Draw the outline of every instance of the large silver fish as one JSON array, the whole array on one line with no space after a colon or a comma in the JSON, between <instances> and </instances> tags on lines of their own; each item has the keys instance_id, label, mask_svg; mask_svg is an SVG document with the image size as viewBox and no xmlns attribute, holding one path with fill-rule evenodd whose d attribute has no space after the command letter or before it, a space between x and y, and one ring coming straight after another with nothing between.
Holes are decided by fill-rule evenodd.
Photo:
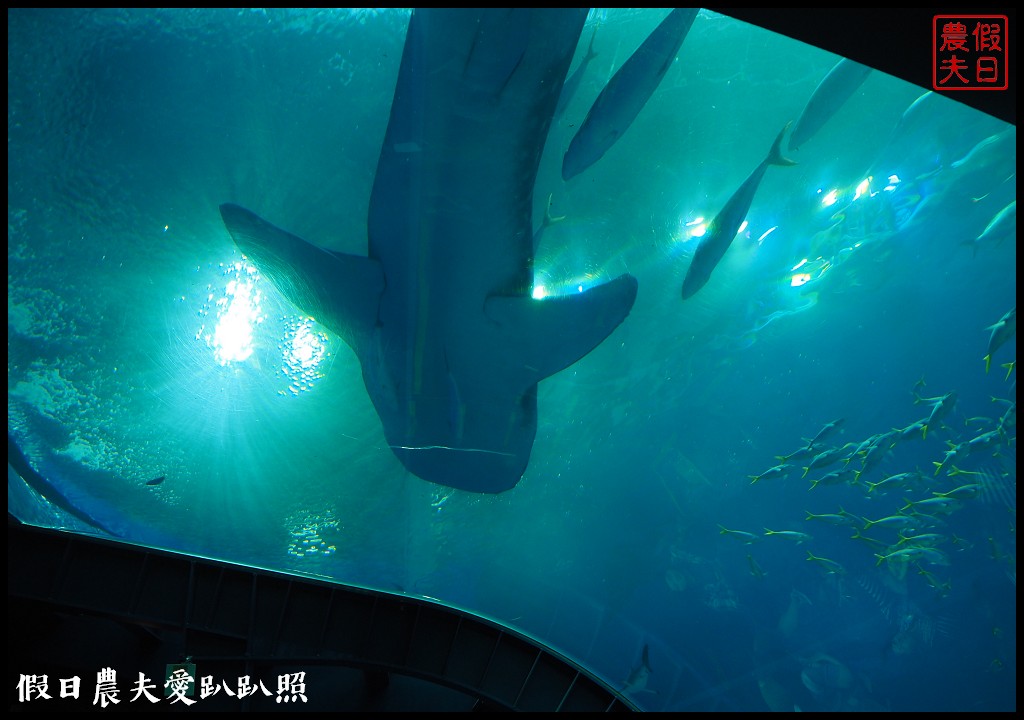
<instances>
[{"instance_id":1,"label":"large silver fish","mask_svg":"<svg viewBox=\"0 0 1024 720\"><path fill-rule=\"evenodd\" d=\"M572 141L563 159L562 176L566 181L578 175L600 159L626 131L655 91L674 60L700 8L675 8L619 69L599 95Z\"/></svg>"},{"instance_id":2,"label":"large silver fish","mask_svg":"<svg viewBox=\"0 0 1024 720\"><path fill-rule=\"evenodd\" d=\"M698 292L709 280L712 272L724 256L746 216L763 176L770 165L792 165L796 163L781 155L781 143L788 127L788 124L778 135L767 156L738 188L723 208L713 220L700 240L682 285L682 298L688 299Z\"/></svg>"},{"instance_id":3,"label":"large silver fish","mask_svg":"<svg viewBox=\"0 0 1024 720\"><path fill-rule=\"evenodd\" d=\"M1015 237L1016 229L1016 200L1013 200L998 212L989 222L981 233L975 239L962 241L961 245L969 245L972 249L972 254L976 257L978 248L983 244L988 244L992 242L1001 242L1004 238Z\"/></svg>"},{"instance_id":4,"label":"large silver fish","mask_svg":"<svg viewBox=\"0 0 1024 720\"><path fill-rule=\"evenodd\" d=\"M799 149L821 129L838 111L861 85L870 73L871 68L844 57L826 75L817 86L793 127L788 143L789 150Z\"/></svg>"}]
</instances>

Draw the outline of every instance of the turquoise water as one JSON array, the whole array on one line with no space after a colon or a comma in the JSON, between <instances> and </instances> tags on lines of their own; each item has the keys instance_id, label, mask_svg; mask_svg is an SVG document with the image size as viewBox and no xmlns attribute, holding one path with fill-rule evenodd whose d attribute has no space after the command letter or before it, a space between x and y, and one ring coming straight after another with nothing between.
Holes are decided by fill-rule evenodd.
<instances>
[{"instance_id":1,"label":"turquoise water","mask_svg":"<svg viewBox=\"0 0 1024 720\"><path fill-rule=\"evenodd\" d=\"M1015 221L984 231L1015 198L1016 128L940 96L917 101L923 90L875 71L819 134L791 153L798 166L768 168L742 230L706 287L684 303L679 292L696 243L691 233L721 209L838 58L829 53L703 10L658 90L622 139L593 167L567 184L560 178L561 156L602 86L665 14L663 10L593 12L583 33L575 67L594 28L596 57L564 116L553 125L534 193L536 227L550 198L552 215L566 218L543 230L534 283L556 293L631 272L640 285L628 319L591 354L538 386L539 426L529 466L515 489L490 497L433 485L407 473L388 448L353 352L246 266L220 221L219 204L236 201L309 240L338 251L365 254L367 208L409 16L398 11L219 11L9 12L9 429L33 463L75 507L129 542L439 599L537 636L621 689L648 646L651 675L630 697L645 709L784 709L1007 710L1015 707L1015 373L1015 336L997 349L987 374L988 328L1015 305ZM832 467L759 480L758 476L839 417L839 430L823 441L865 472L855 483L809 485ZM939 555L877 562L902 546L894 527L863 525L965 484L979 485L952 508L914 507L912 532L940 535ZM27 522L90 533L90 527L11 479L8 509ZM866 468L861 442L929 416L934 397L958 394L945 423L901 437ZM995 430L987 445L934 473L949 447ZM866 483L917 470L921 478L871 490ZM851 528L807 515L855 514L858 539ZM765 529L805 532L811 539L765 536ZM719 526L757 535L752 545Z\"/></svg>"}]
</instances>

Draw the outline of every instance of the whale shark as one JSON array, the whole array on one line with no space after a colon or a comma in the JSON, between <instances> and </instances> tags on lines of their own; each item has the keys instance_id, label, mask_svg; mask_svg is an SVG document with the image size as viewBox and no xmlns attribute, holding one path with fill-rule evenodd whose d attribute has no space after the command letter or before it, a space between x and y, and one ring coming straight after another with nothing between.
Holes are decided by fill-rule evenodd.
<instances>
[{"instance_id":1,"label":"whale shark","mask_svg":"<svg viewBox=\"0 0 1024 720\"><path fill-rule=\"evenodd\" d=\"M221 216L236 246L291 302L340 336L358 356L365 387L380 419L388 446L408 471L424 480L470 492L499 493L513 488L525 472L537 431L537 383L586 356L626 318L635 300L637 282L628 274L565 296L533 299L533 193L541 156L567 72L586 19L587 9L416 9L410 17L393 100L370 197L366 257L329 251L302 240L235 203L221 205Z\"/></svg>"}]
</instances>

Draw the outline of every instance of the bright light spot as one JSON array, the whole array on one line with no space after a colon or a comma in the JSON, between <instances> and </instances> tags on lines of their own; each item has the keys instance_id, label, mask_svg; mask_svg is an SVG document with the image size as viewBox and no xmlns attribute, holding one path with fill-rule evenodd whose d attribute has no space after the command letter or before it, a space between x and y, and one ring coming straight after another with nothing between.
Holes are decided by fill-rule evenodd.
<instances>
[{"instance_id":1,"label":"bright light spot","mask_svg":"<svg viewBox=\"0 0 1024 720\"><path fill-rule=\"evenodd\" d=\"M808 283L818 281L828 272L832 265L830 261L820 257L813 260L804 259L789 272L793 273L790 283L792 287L799 287Z\"/></svg>"},{"instance_id":2,"label":"bright light spot","mask_svg":"<svg viewBox=\"0 0 1024 720\"><path fill-rule=\"evenodd\" d=\"M838 197L838 190L834 189L825 195L822 199L821 203L823 207L828 207L832 205L837 201Z\"/></svg>"},{"instance_id":3,"label":"bright light spot","mask_svg":"<svg viewBox=\"0 0 1024 720\"><path fill-rule=\"evenodd\" d=\"M690 239L702 237L707 232L707 225L703 216L699 216L693 219L689 220L680 219L681 230L679 239L684 242Z\"/></svg>"},{"instance_id":4,"label":"bright light spot","mask_svg":"<svg viewBox=\"0 0 1024 720\"><path fill-rule=\"evenodd\" d=\"M901 181L897 174L893 174L888 177L888 183L884 189L883 187L883 191L893 191L897 188Z\"/></svg>"},{"instance_id":5,"label":"bright light spot","mask_svg":"<svg viewBox=\"0 0 1024 720\"><path fill-rule=\"evenodd\" d=\"M765 239L772 233L776 230L778 226L773 226L773 227L764 232L758 239L757 242L758 245L762 244Z\"/></svg>"},{"instance_id":6,"label":"bright light spot","mask_svg":"<svg viewBox=\"0 0 1024 720\"><path fill-rule=\"evenodd\" d=\"M859 183L855 191L854 200L856 200L863 195L868 193L869 188L872 177L868 177Z\"/></svg>"},{"instance_id":7,"label":"bright light spot","mask_svg":"<svg viewBox=\"0 0 1024 720\"><path fill-rule=\"evenodd\" d=\"M592 272L586 272L562 278L550 276L541 270L535 274L535 283L531 292L531 297L535 300L541 300L554 297L564 297L576 293L582 293L600 281L600 275Z\"/></svg>"},{"instance_id":8,"label":"bright light spot","mask_svg":"<svg viewBox=\"0 0 1024 720\"><path fill-rule=\"evenodd\" d=\"M745 231L748 226L748 222L749 221L745 220L741 223L741 225L737 231L737 234L741 234Z\"/></svg>"},{"instance_id":9,"label":"bright light spot","mask_svg":"<svg viewBox=\"0 0 1024 720\"><path fill-rule=\"evenodd\" d=\"M282 351L282 366L280 371L290 382L288 389L293 396L312 389L316 381L323 377L318 369L324 358L328 356L328 337L323 333L314 330L315 319L309 317L286 319L284 340L279 346Z\"/></svg>"},{"instance_id":10,"label":"bright light spot","mask_svg":"<svg viewBox=\"0 0 1024 720\"><path fill-rule=\"evenodd\" d=\"M333 510L329 509L321 515L307 510L300 511L288 517L284 525L289 529L290 537L287 552L293 557L302 558L308 555L315 557L329 556L338 550L334 542L341 539L342 528Z\"/></svg>"},{"instance_id":11,"label":"bright light spot","mask_svg":"<svg viewBox=\"0 0 1024 720\"><path fill-rule=\"evenodd\" d=\"M220 365L225 366L233 362L243 362L253 354L253 327L263 321L260 307L263 296L256 287L258 279L256 269L237 261L225 269L223 274L229 278L220 296L214 301L215 293L208 294L208 301L216 306L216 324L212 333L204 336L208 346L214 350L214 356Z\"/></svg>"},{"instance_id":12,"label":"bright light spot","mask_svg":"<svg viewBox=\"0 0 1024 720\"><path fill-rule=\"evenodd\" d=\"M323 344L311 331L310 324L313 319L307 318L305 322L297 329L289 345L286 359L291 361L290 364L303 369L314 366L322 355L324 350Z\"/></svg>"}]
</instances>

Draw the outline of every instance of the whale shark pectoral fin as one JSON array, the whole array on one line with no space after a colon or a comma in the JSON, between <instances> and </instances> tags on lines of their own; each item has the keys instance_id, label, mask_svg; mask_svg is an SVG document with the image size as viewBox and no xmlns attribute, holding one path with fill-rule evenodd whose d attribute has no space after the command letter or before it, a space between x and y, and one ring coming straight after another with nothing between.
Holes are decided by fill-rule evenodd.
<instances>
[{"instance_id":1,"label":"whale shark pectoral fin","mask_svg":"<svg viewBox=\"0 0 1024 720\"><path fill-rule=\"evenodd\" d=\"M513 355L511 362L521 364L536 373L536 381L545 378L571 365L586 355L605 339L628 315L636 298L637 282L633 276L625 274L611 281L576 294L539 300L529 297L492 296L487 299L484 310L487 317L498 325L506 341L505 347L512 353L521 352L520 356Z\"/></svg>"},{"instance_id":2,"label":"whale shark pectoral fin","mask_svg":"<svg viewBox=\"0 0 1024 720\"><path fill-rule=\"evenodd\" d=\"M275 226L240 206L228 203L220 206L222 218L237 247L290 301L344 339L347 344L358 352L371 336L377 320L379 302L385 283L384 274L380 263L373 259L329 251L312 244Z\"/></svg>"}]
</instances>

